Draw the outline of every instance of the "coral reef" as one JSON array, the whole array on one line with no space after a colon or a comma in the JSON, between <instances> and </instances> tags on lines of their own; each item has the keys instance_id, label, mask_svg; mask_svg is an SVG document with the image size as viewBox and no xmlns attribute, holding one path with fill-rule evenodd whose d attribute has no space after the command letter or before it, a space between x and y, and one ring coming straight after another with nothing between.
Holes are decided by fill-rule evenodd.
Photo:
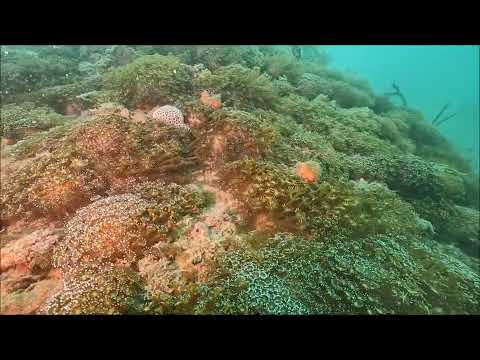
<instances>
[{"instance_id":1,"label":"coral reef","mask_svg":"<svg viewBox=\"0 0 480 360\"><path fill-rule=\"evenodd\" d=\"M77 264L94 263L109 263L129 266L136 262L146 248L159 241L166 241L167 237L173 230L180 217L188 213L193 213L197 212L202 203L202 197L197 193L175 184L166 185L160 182L147 182L129 187L133 193L112 196L99 200L79 210L71 220L65 225L66 233L65 238L60 245L56 247L54 255L55 265L66 272L75 271Z\"/></svg>"},{"instance_id":2,"label":"coral reef","mask_svg":"<svg viewBox=\"0 0 480 360\"><path fill-rule=\"evenodd\" d=\"M143 306L143 296L141 283L136 274L125 269L120 269L112 267L102 268L91 268L85 267L75 273L72 277L65 280L62 289L52 297L39 309L39 313L53 315L69 314L73 315L98 314L118 314L141 313Z\"/></svg>"},{"instance_id":3,"label":"coral reef","mask_svg":"<svg viewBox=\"0 0 480 360\"><path fill-rule=\"evenodd\" d=\"M35 231L28 235L20 238L16 241L10 242L4 247L0 249L1 258L0 265L1 273L12 272L22 275L29 273L40 273L48 271L53 266L50 262L51 254L53 250L53 246L61 239L58 229L48 229L48 228Z\"/></svg>"},{"instance_id":4,"label":"coral reef","mask_svg":"<svg viewBox=\"0 0 480 360\"><path fill-rule=\"evenodd\" d=\"M7 104L2 106L1 113L2 124L1 133L2 137L8 138L17 141L35 132L45 130L60 125L66 121L63 116L54 112L53 110L47 107L36 107L34 103L27 102L19 105L13 104Z\"/></svg>"},{"instance_id":5,"label":"coral reef","mask_svg":"<svg viewBox=\"0 0 480 360\"><path fill-rule=\"evenodd\" d=\"M364 79L332 70L321 48L298 45L293 53L289 46L120 46L2 46L2 102L0 262L0 313L7 314L480 314L479 183L473 168L436 128L442 112L432 124L405 102L401 107L388 99L394 94L376 95Z\"/></svg>"},{"instance_id":6,"label":"coral reef","mask_svg":"<svg viewBox=\"0 0 480 360\"><path fill-rule=\"evenodd\" d=\"M10 100L20 94L32 92L32 91L54 85L69 83L79 75L77 71L76 62L70 57L64 55L62 51L40 54L36 51L28 49L15 47L2 47L2 60L0 64L2 96L2 100Z\"/></svg>"},{"instance_id":7,"label":"coral reef","mask_svg":"<svg viewBox=\"0 0 480 360\"><path fill-rule=\"evenodd\" d=\"M314 74L304 73L298 82L298 90L299 94L310 99L314 99L317 95L322 94L326 95L344 108L361 107L372 107L374 104L374 100L372 94L362 89L354 87L346 82L332 79L326 79Z\"/></svg>"},{"instance_id":8,"label":"coral reef","mask_svg":"<svg viewBox=\"0 0 480 360\"><path fill-rule=\"evenodd\" d=\"M192 84L193 71L186 65L181 63L177 58L172 56L152 55L148 55L139 58L127 65L116 69L104 75L105 88L115 91L114 99L123 104L129 107L139 107L147 105L154 106L158 104L169 104L178 105L174 102L178 102L183 98L191 93L193 89Z\"/></svg>"},{"instance_id":9,"label":"coral reef","mask_svg":"<svg viewBox=\"0 0 480 360\"><path fill-rule=\"evenodd\" d=\"M198 81L200 88L211 89L216 93L220 93L225 100L225 105L240 108L247 106L247 108L270 108L275 105L277 99L275 89L270 82L269 77L264 74L257 68L251 69L237 64L220 67L213 72L207 70L203 71L198 74Z\"/></svg>"},{"instance_id":10,"label":"coral reef","mask_svg":"<svg viewBox=\"0 0 480 360\"><path fill-rule=\"evenodd\" d=\"M437 243L420 239L384 234L349 241L343 237L330 239L318 238L308 241L302 238L278 234L259 250L239 249L219 257L209 284L192 291L196 300L183 299L183 310L201 313L256 314L443 314L478 313L479 305L477 297L480 285L478 274L458 259L447 256Z\"/></svg>"},{"instance_id":11,"label":"coral reef","mask_svg":"<svg viewBox=\"0 0 480 360\"><path fill-rule=\"evenodd\" d=\"M157 128L155 124L145 125L136 124L118 115L96 116L86 121L73 122L59 132L53 131L18 144L22 158L27 158L26 162L18 164L2 185L2 213L5 220L13 219L19 216L63 216L74 211L89 202L90 197L102 194L117 183L133 176L149 176L153 177L177 172L192 165L195 161L189 153L188 144L190 140L185 138L185 134L161 126ZM27 157L36 153L34 158Z\"/></svg>"},{"instance_id":12,"label":"coral reef","mask_svg":"<svg viewBox=\"0 0 480 360\"><path fill-rule=\"evenodd\" d=\"M413 209L387 188L383 186L360 186L342 181L317 183L305 182L290 173L288 169L266 163L260 163L253 160L246 160L229 163L220 170L219 177L223 187L234 194L243 205L246 212L253 223L258 215L266 211L274 223L277 231L287 231L297 233L304 232L308 234L319 233L323 234L340 233L359 236L371 233L375 234L392 232L401 233L417 227L413 217Z\"/></svg>"}]
</instances>

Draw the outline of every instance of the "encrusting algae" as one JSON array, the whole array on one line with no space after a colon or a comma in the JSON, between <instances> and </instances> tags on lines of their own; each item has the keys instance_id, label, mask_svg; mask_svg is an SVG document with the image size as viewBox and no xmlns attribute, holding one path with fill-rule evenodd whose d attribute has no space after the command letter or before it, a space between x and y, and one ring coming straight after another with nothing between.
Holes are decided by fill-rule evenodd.
<instances>
[{"instance_id":1,"label":"encrusting algae","mask_svg":"<svg viewBox=\"0 0 480 360\"><path fill-rule=\"evenodd\" d=\"M9 57L1 57L2 91L1 249L1 313L48 314L480 314L479 237L479 177L432 124L411 108L396 106L384 97L375 95L365 81L329 69L320 49L305 46L305 57L298 58L281 46L63 46L47 47L9 47Z\"/></svg>"}]
</instances>

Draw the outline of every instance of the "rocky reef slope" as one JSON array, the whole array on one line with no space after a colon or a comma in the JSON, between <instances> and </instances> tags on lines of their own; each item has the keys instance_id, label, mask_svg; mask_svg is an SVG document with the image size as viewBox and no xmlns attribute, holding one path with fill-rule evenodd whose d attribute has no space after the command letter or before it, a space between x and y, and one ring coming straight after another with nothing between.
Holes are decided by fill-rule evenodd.
<instances>
[{"instance_id":1,"label":"rocky reef slope","mask_svg":"<svg viewBox=\"0 0 480 360\"><path fill-rule=\"evenodd\" d=\"M0 311L4 314L443 314L480 314L479 237L479 177L439 132L415 110L394 105L385 98L374 94L365 81L330 70L322 53L307 46L300 61L282 47L228 46L52 46L44 47L4 47L9 56L2 56L2 99Z\"/></svg>"}]
</instances>

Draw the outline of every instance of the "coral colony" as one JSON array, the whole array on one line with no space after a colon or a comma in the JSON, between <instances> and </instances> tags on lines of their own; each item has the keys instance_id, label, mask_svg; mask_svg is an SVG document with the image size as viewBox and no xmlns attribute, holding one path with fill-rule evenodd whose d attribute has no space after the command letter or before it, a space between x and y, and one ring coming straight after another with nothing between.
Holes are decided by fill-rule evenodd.
<instances>
[{"instance_id":1,"label":"coral colony","mask_svg":"<svg viewBox=\"0 0 480 360\"><path fill-rule=\"evenodd\" d=\"M479 178L438 130L446 105L432 123L409 107L397 84L393 93L376 96L366 81L330 69L325 54L316 47L244 46L58 46L20 47L10 46L2 49L1 76L2 101L1 224L1 314L471 314L480 312L479 240ZM389 102L391 96L401 97L402 107Z\"/></svg>"}]
</instances>

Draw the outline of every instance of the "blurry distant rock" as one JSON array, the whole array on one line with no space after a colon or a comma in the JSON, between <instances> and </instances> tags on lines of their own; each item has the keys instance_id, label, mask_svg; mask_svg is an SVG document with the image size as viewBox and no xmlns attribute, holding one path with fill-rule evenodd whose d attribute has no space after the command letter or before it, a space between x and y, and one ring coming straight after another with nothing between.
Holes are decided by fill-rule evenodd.
<instances>
[{"instance_id":1,"label":"blurry distant rock","mask_svg":"<svg viewBox=\"0 0 480 360\"><path fill-rule=\"evenodd\" d=\"M82 45L81 47L80 45L79 53L81 58L97 55L102 52L106 49L106 46L102 45Z\"/></svg>"},{"instance_id":2,"label":"blurry distant rock","mask_svg":"<svg viewBox=\"0 0 480 360\"><path fill-rule=\"evenodd\" d=\"M428 234L433 235L435 234L435 231L433 226L431 222L428 221L417 216L417 218L418 224L420 229Z\"/></svg>"}]
</instances>

